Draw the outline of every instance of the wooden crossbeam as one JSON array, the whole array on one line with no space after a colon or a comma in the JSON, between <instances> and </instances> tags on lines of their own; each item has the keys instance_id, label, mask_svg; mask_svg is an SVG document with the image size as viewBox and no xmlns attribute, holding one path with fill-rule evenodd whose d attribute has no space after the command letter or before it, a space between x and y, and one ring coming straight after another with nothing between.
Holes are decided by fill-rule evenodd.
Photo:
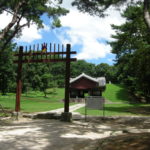
<instances>
[{"instance_id":1,"label":"wooden crossbeam","mask_svg":"<svg viewBox=\"0 0 150 150\"><path fill-rule=\"evenodd\" d=\"M50 55L54 55L57 54L58 55L67 54L67 52L46 52L48 53L40 52L32 52L34 53L30 52L25 52L21 55L24 56L31 56L36 55L34 56L39 55L46 55L44 56L48 55L46 56ZM71 51L70 54L76 54L76 51ZM15 56L19 56L19 53L15 54L13 55Z\"/></svg>"},{"instance_id":2,"label":"wooden crossbeam","mask_svg":"<svg viewBox=\"0 0 150 150\"><path fill-rule=\"evenodd\" d=\"M32 59L27 60L29 59L23 60L22 59L22 63L44 63L57 62L66 62L66 59L64 58L62 59L40 59L36 60ZM74 58L70 58L69 61L72 61L70 62L75 61L78 59ZM19 63L19 62L17 59L16 61L12 61L15 63Z\"/></svg>"}]
</instances>

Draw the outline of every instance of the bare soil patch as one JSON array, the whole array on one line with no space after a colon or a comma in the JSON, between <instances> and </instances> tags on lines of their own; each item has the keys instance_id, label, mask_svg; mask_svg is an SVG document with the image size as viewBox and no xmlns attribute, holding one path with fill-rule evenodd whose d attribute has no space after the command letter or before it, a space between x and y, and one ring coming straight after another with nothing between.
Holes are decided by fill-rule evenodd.
<instances>
[{"instance_id":1,"label":"bare soil patch","mask_svg":"<svg viewBox=\"0 0 150 150\"><path fill-rule=\"evenodd\" d=\"M97 150L150 150L150 142L149 144L150 138L150 133L128 133L128 134L112 137L110 137L100 140L98 146L97 145Z\"/></svg>"}]
</instances>

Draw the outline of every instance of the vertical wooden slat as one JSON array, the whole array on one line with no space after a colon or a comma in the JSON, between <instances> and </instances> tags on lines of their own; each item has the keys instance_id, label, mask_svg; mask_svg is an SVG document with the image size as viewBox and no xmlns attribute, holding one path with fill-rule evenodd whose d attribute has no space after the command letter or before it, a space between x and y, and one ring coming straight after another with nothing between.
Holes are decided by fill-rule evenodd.
<instances>
[{"instance_id":1,"label":"vertical wooden slat","mask_svg":"<svg viewBox=\"0 0 150 150\"><path fill-rule=\"evenodd\" d=\"M31 46L30 44L29 49L31 52Z\"/></svg>"},{"instance_id":2,"label":"vertical wooden slat","mask_svg":"<svg viewBox=\"0 0 150 150\"><path fill-rule=\"evenodd\" d=\"M29 49L29 57L28 62L29 64L32 58L32 49L30 44Z\"/></svg>"},{"instance_id":3,"label":"vertical wooden slat","mask_svg":"<svg viewBox=\"0 0 150 150\"><path fill-rule=\"evenodd\" d=\"M42 54L43 44L41 44L41 60L42 58Z\"/></svg>"},{"instance_id":4,"label":"vertical wooden slat","mask_svg":"<svg viewBox=\"0 0 150 150\"><path fill-rule=\"evenodd\" d=\"M25 48L25 52L27 55L27 45ZM29 59L28 58L28 56L25 56L25 60Z\"/></svg>"},{"instance_id":5,"label":"vertical wooden slat","mask_svg":"<svg viewBox=\"0 0 150 150\"><path fill-rule=\"evenodd\" d=\"M35 52L35 45L33 45L33 49Z\"/></svg>"},{"instance_id":6,"label":"vertical wooden slat","mask_svg":"<svg viewBox=\"0 0 150 150\"><path fill-rule=\"evenodd\" d=\"M37 54L39 50L39 44L37 44ZM37 61L39 57L39 56L38 54L37 57Z\"/></svg>"},{"instance_id":7,"label":"vertical wooden slat","mask_svg":"<svg viewBox=\"0 0 150 150\"><path fill-rule=\"evenodd\" d=\"M46 44L46 61L47 59L47 50L48 52L47 42Z\"/></svg>"},{"instance_id":8,"label":"vertical wooden slat","mask_svg":"<svg viewBox=\"0 0 150 150\"><path fill-rule=\"evenodd\" d=\"M37 51L39 51L39 44L37 44Z\"/></svg>"},{"instance_id":9,"label":"vertical wooden slat","mask_svg":"<svg viewBox=\"0 0 150 150\"><path fill-rule=\"evenodd\" d=\"M56 49L56 45L54 43L54 54L53 59L55 59L55 55Z\"/></svg>"},{"instance_id":10,"label":"vertical wooden slat","mask_svg":"<svg viewBox=\"0 0 150 150\"><path fill-rule=\"evenodd\" d=\"M35 53L35 45L33 45L33 53ZM35 59L35 55L33 55L33 59Z\"/></svg>"},{"instance_id":11,"label":"vertical wooden slat","mask_svg":"<svg viewBox=\"0 0 150 150\"><path fill-rule=\"evenodd\" d=\"M62 43L62 58L63 60L63 55L64 49L64 45Z\"/></svg>"},{"instance_id":12,"label":"vertical wooden slat","mask_svg":"<svg viewBox=\"0 0 150 150\"><path fill-rule=\"evenodd\" d=\"M67 51L66 58L66 68L65 83L65 101L64 108L64 112L69 112L69 94L70 80L70 56L71 46L72 45L68 44L66 46L66 53Z\"/></svg>"},{"instance_id":13,"label":"vertical wooden slat","mask_svg":"<svg viewBox=\"0 0 150 150\"><path fill-rule=\"evenodd\" d=\"M52 44L50 42L50 61L51 59L51 54L52 50L51 52L52 48Z\"/></svg>"},{"instance_id":14,"label":"vertical wooden slat","mask_svg":"<svg viewBox=\"0 0 150 150\"><path fill-rule=\"evenodd\" d=\"M16 102L15 111L18 112L20 111L20 100L22 88L22 83L21 79L22 75L22 62L23 52L23 48L24 47L20 46L19 50L18 63L18 67L17 78L17 82L16 97Z\"/></svg>"},{"instance_id":15,"label":"vertical wooden slat","mask_svg":"<svg viewBox=\"0 0 150 150\"><path fill-rule=\"evenodd\" d=\"M59 55L60 49L60 45L58 43L58 55L57 56L59 60L60 53Z\"/></svg>"}]
</instances>

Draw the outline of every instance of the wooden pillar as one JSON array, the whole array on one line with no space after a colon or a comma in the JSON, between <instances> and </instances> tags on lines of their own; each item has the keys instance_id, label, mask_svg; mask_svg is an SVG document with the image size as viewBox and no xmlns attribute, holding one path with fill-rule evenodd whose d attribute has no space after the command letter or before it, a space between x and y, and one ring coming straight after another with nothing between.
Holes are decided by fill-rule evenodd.
<instances>
[{"instance_id":1,"label":"wooden pillar","mask_svg":"<svg viewBox=\"0 0 150 150\"><path fill-rule=\"evenodd\" d=\"M64 112L68 113L69 111L69 94L70 80L70 57L71 45L69 44L67 44L66 53L67 51L66 58L66 68L65 83L65 102L64 106L65 104L64 108Z\"/></svg>"},{"instance_id":2,"label":"wooden pillar","mask_svg":"<svg viewBox=\"0 0 150 150\"><path fill-rule=\"evenodd\" d=\"M18 63L17 78L17 82L16 97L16 102L15 111L18 112L20 111L20 100L22 88L22 83L21 78L22 74L21 76L22 72L22 64L23 50L23 46L20 46L19 48Z\"/></svg>"}]
</instances>

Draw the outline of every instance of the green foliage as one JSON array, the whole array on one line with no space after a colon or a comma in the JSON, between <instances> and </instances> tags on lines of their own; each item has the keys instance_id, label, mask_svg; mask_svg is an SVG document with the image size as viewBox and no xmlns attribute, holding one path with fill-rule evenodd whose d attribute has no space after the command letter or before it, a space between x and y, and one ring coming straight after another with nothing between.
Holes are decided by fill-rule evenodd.
<instances>
[{"instance_id":1,"label":"green foliage","mask_svg":"<svg viewBox=\"0 0 150 150\"><path fill-rule=\"evenodd\" d=\"M78 60L77 62L73 62L71 65L71 77L75 77L79 75L84 72L86 74L90 75L91 76L95 76L95 65L91 63L87 63L86 61L82 60Z\"/></svg>"},{"instance_id":2,"label":"green foliage","mask_svg":"<svg viewBox=\"0 0 150 150\"><path fill-rule=\"evenodd\" d=\"M0 7L0 12L2 13L4 11L12 12L12 15L16 10L17 12L17 16L23 15L22 16L22 17L27 19L27 20L31 22L31 21L35 23L40 27L44 26L42 24L43 20L41 18L42 15L47 14L48 18L53 18L55 21L57 17L61 15L65 15L68 11L65 9L60 7L57 3L56 1L55 5L55 7L53 2L48 0L27 0L29 1L23 0L14 0L8 1L2 0ZM19 9L18 7L19 5Z\"/></svg>"},{"instance_id":3,"label":"green foliage","mask_svg":"<svg viewBox=\"0 0 150 150\"><path fill-rule=\"evenodd\" d=\"M53 28L57 27L61 27L61 23L59 19L55 19L53 22L52 26Z\"/></svg>"},{"instance_id":4,"label":"green foliage","mask_svg":"<svg viewBox=\"0 0 150 150\"><path fill-rule=\"evenodd\" d=\"M9 45L9 47L7 47L5 54L4 52L0 54L0 90L4 96L6 93L7 92L8 92L13 88L12 85L15 81L15 73L13 69L14 69L13 63L12 48L15 46L13 45Z\"/></svg>"},{"instance_id":5,"label":"green foliage","mask_svg":"<svg viewBox=\"0 0 150 150\"><path fill-rule=\"evenodd\" d=\"M105 63L100 63L102 64L97 65L95 69L96 73L96 77L102 77L102 76L106 77L108 83L110 81L114 83L117 82L116 75L116 68L113 66L109 66L109 65Z\"/></svg>"},{"instance_id":6,"label":"green foliage","mask_svg":"<svg viewBox=\"0 0 150 150\"><path fill-rule=\"evenodd\" d=\"M105 63L102 63L97 65L90 63L87 62L83 60L78 60L80 61L74 62L71 64L71 77L75 77L81 74L82 73L86 73L86 74L91 76L94 77L106 77L106 79L109 83L109 81L116 83L117 81L116 77L115 74L116 76L116 71L115 67L109 65Z\"/></svg>"},{"instance_id":7,"label":"green foliage","mask_svg":"<svg viewBox=\"0 0 150 150\"><path fill-rule=\"evenodd\" d=\"M107 14L105 12L109 7L114 6L118 7L124 4L125 3L127 3L127 0L104 0L106 1L102 0L92 0L94 1L88 0L75 0L72 4L73 6L77 6L78 9L83 12L87 12L91 15L96 15L102 17L103 17Z\"/></svg>"},{"instance_id":8,"label":"green foliage","mask_svg":"<svg viewBox=\"0 0 150 150\"><path fill-rule=\"evenodd\" d=\"M147 98L147 101L149 101L150 93L149 88L150 90L150 82L149 77L150 73L149 69L150 63L150 50L149 52L150 46L150 34L147 29L147 27L144 22L143 16L142 14L143 10L141 5L137 6L131 6L126 9L122 16L126 18L126 23L125 23L120 26L112 25L113 29L116 30L116 35L111 36L116 40L114 42L110 42L110 43L112 47L112 52L117 55L116 60L117 58L117 62L116 66L118 71L117 74L118 80L123 83L127 85L129 90L134 94L139 93L143 96Z\"/></svg>"},{"instance_id":9,"label":"green foliage","mask_svg":"<svg viewBox=\"0 0 150 150\"><path fill-rule=\"evenodd\" d=\"M5 48L11 41L14 37L17 37L21 35L21 32L24 27L27 26L29 27L31 24L35 24L39 27L37 28L43 28L44 26L42 18L43 15L47 16L50 20L50 26L55 27L60 27L61 25L60 21L59 21L58 17L62 15L66 15L68 12L69 11L65 9L61 7L60 8L59 2L58 0L54 1L48 0L13 0L7 1L1 0L0 9L0 13L6 12L12 15L12 19L0 32L0 41L4 41L0 44L0 52L5 50ZM24 18L26 21L25 23L23 20L23 25L21 22Z\"/></svg>"},{"instance_id":10,"label":"green foliage","mask_svg":"<svg viewBox=\"0 0 150 150\"><path fill-rule=\"evenodd\" d=\"M45 63L32 63L34 64L28 63L30 64L23 64L22 75L22 92L27 94L28 96L29 91L34 90L40 90L44 92L45 97L47 93L47 89L52 89L52 90L58 87L60 88L64 88L65 86L65 63L51 63L47 64ZM71 77L75 77L79 75L84 72L85 73L93 77L97 77L104 76L106 77L107 81L110 81L114 83L116 82L115 75L116 72L114 67L107 64L100 64L96 66L95 64L92 64L82 60L79 60L79 61L71 63ZM1 71L0 75L4 74L9 82L6 82L2 76L0 76L1 82L1 88L5 90L7 92L15 92L16 88L16 79L17 65L13 64L11 59L4 61L2 60L6 57L3 57L0 62L2 64L0 67ZM2 82L5 83L5 88L2 88ZM11 71L11 73L6 72L4 69L1 68L5 68L7 71Z\"/></svg>"}]
</instances>

